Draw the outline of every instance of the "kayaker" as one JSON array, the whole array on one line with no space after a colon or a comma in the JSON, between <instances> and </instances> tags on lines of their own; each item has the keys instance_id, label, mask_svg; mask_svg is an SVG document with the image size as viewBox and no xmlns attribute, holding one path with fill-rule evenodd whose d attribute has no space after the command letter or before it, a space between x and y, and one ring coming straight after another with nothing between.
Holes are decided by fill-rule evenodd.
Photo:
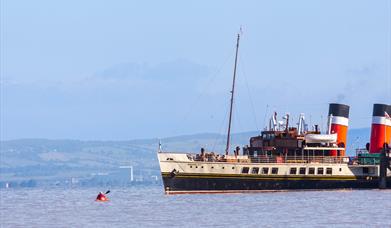
<instances>
[{"instance_id":1,"label":"kayaker","mask_svg":"<svg viewBox=\"0 0 391 228\"><path fill-rule=\"evenodd\" d=\"M99 201L108 201L108 199L104 193L103 192L99 192L99 194L97 196L96 200Z\"/></svg>"}]
</instances>

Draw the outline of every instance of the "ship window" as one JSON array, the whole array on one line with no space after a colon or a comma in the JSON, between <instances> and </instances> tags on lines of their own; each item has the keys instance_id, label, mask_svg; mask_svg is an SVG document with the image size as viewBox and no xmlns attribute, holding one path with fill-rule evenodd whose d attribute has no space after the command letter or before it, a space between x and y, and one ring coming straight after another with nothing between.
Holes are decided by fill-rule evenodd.
<instances>
[{"instance_id":1,"label":"ship window","mask_svg":"<svg viewBox=\"0 0 391 228\"><path fill-rule=\"evenodd\" d=\"M363 174L368 174L369 172L369 168L367 167L363 167Z\"/></svg>"},{"instance_id":2,"label":"ship window","mask_svg":"<svg viewBox=\"0 0 391 228\"><path fill-rule=\"evenodd\" d=\"M290 174L296 175L297 172L297 168L291 168L290 170Z\"/></svg>"},{"instance_id":3,"label":"ship window","mask_svg":"<svg viewBox=\"0 0 391 228\"><path fill-rule=\"evenodd\" d=\"M198 168L198 166L195 166L195 168Z\"/></svg>"},{"instance_id":4,"label":"ship window","mask_svg":"<svg viewBox=\"0 0 391 228\"><path fill-rule=\"evenodd\" d=\"M274 167L273 166L271 173L274 174L278 174L278 168Z\"/></svg>"},{"instance_id":5,"label":"ship window","mask_svg":"<svg viewBox=\"0 0 391 228\"><path fill-rule=\"evenodd\" d=\"M235 169L235 167L232 167L232 169Z\"/></svg>"},{"instance_id":6,"label":"ship window","mask_svg":"<svg viewBox=\"0 0 391 228\"><path fill-rule=\"evenodd\" d=\"M318 168L317 173L317 174L322 175L323 175L323 170L324 172L323 168Z\"/></svg>"},{"instance_id":7,"label":"ship window","mask_svg":"<svg viewBox=\"0 0 391 228\"><path fill-rule=\"evenodd\" d=\"M212 165L211 169L215 168L213 167Z\"/></svg>"},{"instance_id":8,"label":"ship window","mask_svg":"<svg viewBox=\"0 0 391 228\"><path fill-rule=\"evenodd\" d=\"M258 174L259 170L259 168L257 167L253 167L251 173L254 174Z\"/></svg>"},{"instance_id":9,"label":"ship window","mask_svg":"<svg viewBox=\"0 0 391 228\"><path fill-rule=\"evenodd\" d=\"M310 167L308 171L309 176L310 175L314 175L315 173L315 168L314 167Z\"/></svg>"},{"instance_id":10,"label":"ship window","mask_svg":"<svg viewBox=\"0 0 391 228\"><path fill-rule=\"evenodd\" d=\"M267 167L263 167L262 170L262 172L260 173L264 174L268 174L269 170L269 168Z\"/></svg>"},{"instance_id":11,"label":"ship window","mask_svg":"<svg viewBox=\"0 0 391 228\"><path fill-rule=\"evenodd\" d=\"M299 172L300 175L305 175L306 171L306 168L304 167L300 167Z\"/></svg>"},{"instance_id":12,"label":"ship window","mask_svg":"<svg viewBox=\"0 0 391 228\"><path fill-rule=\"evenodd\" d=\"M202 165L201 168L204 168Z\"/></svg>"},{"instance_id":13,"label":"ship window","mask_svg":"<svg viewBox=\"0 0 391 228\"><path fill-rule=\"evenodd\" d=\"M332 173L332 168L326 168L326 174L331 175Z\"/></svg>"},{"instance_id":14,"label":"ship window","mask_svg":"<svg viewBox=\"0 0 391 228\"><path fill-rule=\"evenodd\" d=\"M223 170L225 167L222 167Z\"/></svg>"},{"instance_id":15,"label":"ship window","mask_svg":"<svg viewBox=\"0 0 391 228\"><path fill-rule=\"evenodd\" d=\"M248 173L249 171L249 167L243 167L242 169L242 173Z\"/></svg>"},{"instance_id":16,"label":"ship window","mask_svg":"<svg viewBox=\"0 0 391 228\"><path fill-rule=\"evenodd\" d=\"M342 168L339 168L340 173L342 170Z\"/></svg>"},{"instance_id":17,"label":"ship window","mask_svg":"<svg viewBox=\"0 0 391 228\"><path fill-rule=\"evenodd\" d=\"M191 168L192 168L191 164L190 167Z\"/></svg>"}]
</instances>

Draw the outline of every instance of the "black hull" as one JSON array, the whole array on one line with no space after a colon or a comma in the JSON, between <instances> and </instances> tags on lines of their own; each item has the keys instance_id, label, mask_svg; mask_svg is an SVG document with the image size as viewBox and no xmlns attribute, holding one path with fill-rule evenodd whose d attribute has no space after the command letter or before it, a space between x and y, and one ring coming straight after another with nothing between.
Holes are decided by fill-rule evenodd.
<instances>
[{"instance_id":1,"label":"black hull","mask_svg":"<svg viewBox=\"0 0 391 228\"><path fill-rule=\"evenodd\" d=\"M295 190L317 190L340 189L377 189L379 186L378 178L362 178L342 177L308 178L275 177L271 178L267 177L259 178L240 176L221 177L217 176L205 176L177 175L163 174L163 182L166 193L193 193L224 192L241 192L272 191ZM391 179L390 176L387 180L387 188L391 188Z\"/></svg>"}]
</instances>

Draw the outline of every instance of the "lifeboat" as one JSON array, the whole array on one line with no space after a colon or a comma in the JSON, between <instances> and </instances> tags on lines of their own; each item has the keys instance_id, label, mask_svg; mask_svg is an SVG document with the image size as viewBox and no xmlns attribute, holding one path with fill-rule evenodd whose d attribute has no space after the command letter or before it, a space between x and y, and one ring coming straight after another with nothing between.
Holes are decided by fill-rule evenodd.
<instances>
[{"instance_id":1,"label":"lifeboat","mask_svg":"<svg viewBox=\"0 0 391 228\"><path fill-rule=\"evenodd\" d=\"M333 133L335 134L306 134L305 137L305 141L308 143L336 143L337 141L337 133Z\"/></svg>"}]
</instances>

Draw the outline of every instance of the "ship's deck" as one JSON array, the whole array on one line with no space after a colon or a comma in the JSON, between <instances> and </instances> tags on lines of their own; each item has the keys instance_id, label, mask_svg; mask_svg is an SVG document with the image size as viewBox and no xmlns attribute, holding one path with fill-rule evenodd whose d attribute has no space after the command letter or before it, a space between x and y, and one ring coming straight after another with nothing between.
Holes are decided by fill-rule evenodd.
<instances>
[{"instance_id":1,"label":"ship's deck","mask_svg":"<svg viewBox=\"0 0 391 228\"><path fill-rule=\"evenodd\" d=\"M296 164L341 164L358 165L362 164L369 165L374 165L379 164L379 157L369 156L370 155L350 156L352 157L344 156L315 156L309 155L293 156L282 156L268 155L256 156L242 155L238 156L230 155L227 156L213 153L205 153L203 156L199 154L183 153L178 153L162 152L159 154L163 155L162 161L172 161L195 162L236 163L265 163Z\"/></svg>"}]
</instances>

